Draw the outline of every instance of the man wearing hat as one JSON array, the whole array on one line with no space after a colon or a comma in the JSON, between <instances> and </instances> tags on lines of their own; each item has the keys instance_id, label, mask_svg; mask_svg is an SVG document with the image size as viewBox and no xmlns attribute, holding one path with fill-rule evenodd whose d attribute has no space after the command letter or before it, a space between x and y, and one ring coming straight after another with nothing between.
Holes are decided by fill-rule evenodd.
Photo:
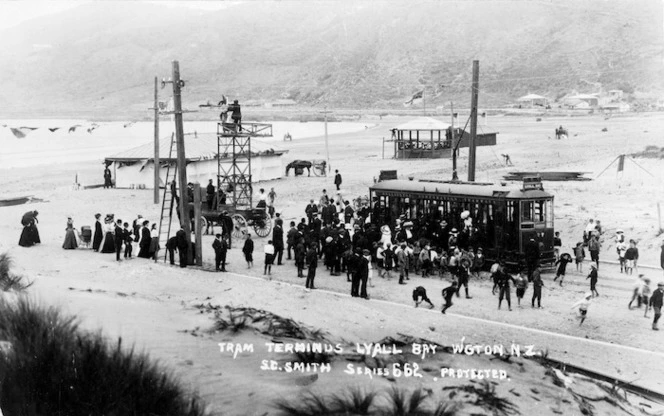
<instances>
[{"instance_id":1,"label":"man wearing hat","mask_svg":"<svg viewBox=\"0 0 664 416\"><path fill-rule=\"evenodd\" d=\"M661 315L661 309L663 304L664 294L664 281L659 281L657 289L653 293L650 299L650 305L654 311L654 318L652 326L652 330L658 330L657 324L659 319Z\"/></svg>"},{"instance_id":2,"label":"man wearing hat","mask_svg":"<svg viewBox=\"0 0 664 416\"><path fill-rule=\"evenodd\" d=\"M213 241L212 246L215 252L215 270L217 271L226 272L225 266L226 262L226 258L228 246L225 240L223 239L221 234L216 234L214 242Z\"/></svg>"}]
</instances>

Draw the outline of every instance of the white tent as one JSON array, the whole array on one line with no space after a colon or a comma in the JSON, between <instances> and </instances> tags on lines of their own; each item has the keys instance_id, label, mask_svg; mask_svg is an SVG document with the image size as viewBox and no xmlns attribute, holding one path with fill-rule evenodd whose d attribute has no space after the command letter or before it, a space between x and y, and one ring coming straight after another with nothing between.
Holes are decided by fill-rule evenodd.
<instances>
[{"instance_id":1,"label":"white tent","mask_svg":"<svg viewBox=\"0 0 664 416\"><path fill-rule=\"evenodd\" d=\"M141 188L152 189L154 182L154 143L149 143L106 157L105 161L110 167L117 188ZM189 135L185 136L185 149L187 165L187 179L191 182L198 182L204 185L212 178L215 183L218 172L216 133L200 133L195 136ZM251 139L251 161L252 181L257 182L280 178L284 172L282 157L288 150L279 149L272 145L255 139ZM166 170L167 165L175 166L176 156L174 147L172 158L169 158L171 142L171 137L161 139L159 144L160 162L160 187L165 185ZM230 155L225 155L224 160L230 160Z\"/></svg>"}]
</instances>

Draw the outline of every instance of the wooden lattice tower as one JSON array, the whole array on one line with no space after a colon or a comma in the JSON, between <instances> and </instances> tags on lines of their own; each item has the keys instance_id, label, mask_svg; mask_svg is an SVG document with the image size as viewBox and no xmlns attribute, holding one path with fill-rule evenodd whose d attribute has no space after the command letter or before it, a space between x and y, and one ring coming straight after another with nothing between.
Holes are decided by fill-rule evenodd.
<instances>
[{"instance_id":1,"label":"wooden lattice tower","mask_svg":"<svg viewBox=\"0 0 664 416\"><path fill-rule=\"evenodd\" d=\"M226 193L226 204L238 209L248 209L253 207L252 197L253 193L251 167L251 137L272 137L272 124L244 123L240 125L232 123L223 123L219 122L217 128L218 150L217 154L218 162L218 172L217 189L222 190Z\"/></svg>"}]
</instances>

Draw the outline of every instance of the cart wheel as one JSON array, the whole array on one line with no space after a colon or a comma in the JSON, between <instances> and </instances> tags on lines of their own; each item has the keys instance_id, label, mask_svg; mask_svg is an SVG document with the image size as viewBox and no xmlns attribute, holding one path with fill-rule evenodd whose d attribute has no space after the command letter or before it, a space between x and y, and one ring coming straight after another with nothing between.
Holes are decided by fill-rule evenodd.
<instances>
[{"instance_id":1,"label":"cart wheel","mask_svg":"<svg viewBox=\"0 0 664 416\"><path fill-rule=\"evenodd\" d=\"M315 165L311 167L315 176L326 176L325 169L323 166L317 165Z\"/></svg>"},{"instance_id":2,"label":"cart wheel","mask_svg":"<svg viewBox=\"0 0 664 416\"><path fill-rule=\"evenodd\" d=\"M201 216L199 223L201 230L201 234L207 234L208 220L203 216Z\"/></svg>"},{"instance_id":3,"label":"cart wheel","mask_svg":"<svg viewBox=\"0 0 664 416\"><path fill-rule=\"evenodd\" d=\"M261 237L265 237L269 235L272 229L272 222L270 217L267 212L262 212L259 219L254 220L254 229L257 235Z\"/></svg>"},{"instance_id":4,"label":"cart wheel","mask_svg":"<svg viewBox=\"0 0 664 416\"><path fill-rule=\"evenodd\" d=\"M231 217L233 221L233 227L232 236L238 238L243 238L248 232L248 228L246 219L240 214L233 214Z\"/></svg>"}]
</instances>

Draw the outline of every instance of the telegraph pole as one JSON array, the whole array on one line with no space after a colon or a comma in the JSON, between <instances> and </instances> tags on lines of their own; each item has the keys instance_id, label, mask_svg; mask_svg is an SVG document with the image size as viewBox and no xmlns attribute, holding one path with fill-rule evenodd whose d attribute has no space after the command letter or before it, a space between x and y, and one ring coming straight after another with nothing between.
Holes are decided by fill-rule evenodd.
<instances>
[{"instance_id":1,"label":"telegraph pole","mask_svg":"<svg viewBox=\"0 0 664 416\"><path fill-rule=\"evenodd\" d=\"M328 133L328 123L327 114L332 112L326 109L326 106L323 112L324 116L325 140L325 144L327 161L327 172L331 172L330 158L329 154Z\"/></svg>"},{"instance_id":2,"label":"telegraph pole","mask_svg":"<svg viewBox=\"0 0 664 416\"><path fill-rule=\"evenodd\" d=\"M452 154L453 173L452 180L458 180L457 170L456 149L455 136L454 115L453 106L453 102L450 102L451 120L451 136L452 140L451 144Z\"/></svg>"},{"instance_id":3,"label":"telegraph pole","mask_svg":"<svg viewBox=\"0 0 664 416\"><path fill-rule=\"evenodd\" d=\"M159 204L160 163L159 152L159 117L158 94L158 77L155 77L154 92L154 204ZM165 186L169 186L166 183Z\"/></svg>"},{"instance_id":4,"label":"telegraph pole","mask_svg":"<svg viewBox=\"0 0 664 416\"><path fill-rule=\"evenodd\" d=\"M476 145L477 123L477 116L479 81L479 60L473 61L473 66L471 100L471 127L469 145L468 179L468 181L473 182L475 181L476 156Z\"/></svg>"},{"instance_id":5,"label":"telegraph pole","mask_svg":"<svg viewBox=\"0 0 664 416\"><path fill-rule=\"evenodd\" d=\"M182 112L181 89L184 85L184 81L180 80L179 61L173 61L172 66L172 79L173 91L174 109L175 131L177 147L177 154L178 180L180 192L180 210L181 226L185 231L187 238L188 250L187 263L192 265L191 234L191 224L189 216L189 203L187 189L186 162Z\"/></svg>"},{"instance_id":6,"label":"telegraph pole","mask_svg":"<svg viewBox=\"0 0 664 416\"><path fill-rule=\"evenodd\" d=\"M423 116L426 116L426 105L425 98L426 88L426 84L423 88L422 92L423 112Z\"/></svg>"}]
</instances>

